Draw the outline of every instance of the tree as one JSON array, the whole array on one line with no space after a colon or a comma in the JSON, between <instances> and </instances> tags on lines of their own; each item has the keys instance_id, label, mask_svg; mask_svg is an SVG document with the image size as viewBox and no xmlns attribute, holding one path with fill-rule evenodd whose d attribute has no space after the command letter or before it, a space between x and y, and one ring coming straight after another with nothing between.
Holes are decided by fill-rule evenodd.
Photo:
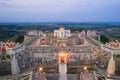
<instances>
[{"instance_id":1,"label":"tree","mask_svg":"<svg viewBox=\"0 0 120 80\"><path fill-rule=\"evenodd\" d=\"M20 35L15 41L15 42L22 43L24 42L24 35Z\"/></svg>"},{"instance_id":2,"label":"tree","mask_svg":"<svg viewBox=\"0 0 120 80\"><path fill-rule=\"evenodd\" d=\"M101 35L100 38L100 42L104 44L107 42L109 42L109 40L105 35Z\"/></svg>"}]
</instances>

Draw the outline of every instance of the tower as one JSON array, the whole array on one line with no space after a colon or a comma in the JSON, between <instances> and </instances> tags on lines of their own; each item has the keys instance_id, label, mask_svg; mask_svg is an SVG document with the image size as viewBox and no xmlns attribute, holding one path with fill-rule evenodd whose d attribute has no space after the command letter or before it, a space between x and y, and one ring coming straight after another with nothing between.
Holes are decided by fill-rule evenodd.
<instances>
[{"instance_id":1,"label":"tower","mask_svg":"<svg viewBox=\"0 0 120 80\"><path fill-rule=\"evenodd\" d=\"M20 71L17 59L16 58L14 54L11 61L11 69L12 75L16 75L20 73Z\"/></svg>"},{"instance_id":2,"label":"tower","mask_svg":"<svg viewBox=\"0 0 120 80\"><path fill-rule=\"evenodd\" d=\"M100 37L102 36L98 35L98 41L100 42L101 41Z\"/></svg>"},{"instance_id":3,"label":"tower","mask_svg":"<svg viewBox=\"0 0 120 80\"><path fill-rule=\"evenodd\" d=\"M111 75L110 76L115 74L115 60L113 59L113 55L109 61L107 71L107 75Z\"/></svg>"},{"instance_id":4,"label":"tower","mask_svg":"<svg viewBox=\"0 0 120 80\"><path fill-rule=\"evenodd\" d=\"M66 52L59 52L59 80L67 80L67 56L68 56Z\"/></svg>"}]
</instances>

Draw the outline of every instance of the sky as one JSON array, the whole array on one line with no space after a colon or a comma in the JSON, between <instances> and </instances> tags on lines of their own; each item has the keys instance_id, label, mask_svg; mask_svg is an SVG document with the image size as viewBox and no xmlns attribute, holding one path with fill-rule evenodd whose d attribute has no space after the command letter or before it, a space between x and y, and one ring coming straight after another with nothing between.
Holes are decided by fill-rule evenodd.
<instances>
[{"instance_id":1,"label":"sky","mask_svg":"<svg viewBox=\"0 0 120 80\"><path fill-rule=\"evenodd\" d=\"M0 22L120 22L120 0L0 0Z\"/></svg>"}]
</instances>

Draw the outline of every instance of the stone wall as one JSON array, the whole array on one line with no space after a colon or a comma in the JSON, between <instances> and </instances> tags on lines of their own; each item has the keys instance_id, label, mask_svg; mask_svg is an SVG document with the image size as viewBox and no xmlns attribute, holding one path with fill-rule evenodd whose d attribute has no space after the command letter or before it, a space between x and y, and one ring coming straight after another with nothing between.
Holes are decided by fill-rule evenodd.
<instances>
[{"instance_id":1,"label":"stone wall","mask_svg":"<svg viewBox=\"0 0 120 80\"><path fill-rule=\"evenodd\" d=\"M0 64L0 76L5 75L10 75L11 73L11 63L6 61L1 61Z\"/></svg>"}]
</instances>

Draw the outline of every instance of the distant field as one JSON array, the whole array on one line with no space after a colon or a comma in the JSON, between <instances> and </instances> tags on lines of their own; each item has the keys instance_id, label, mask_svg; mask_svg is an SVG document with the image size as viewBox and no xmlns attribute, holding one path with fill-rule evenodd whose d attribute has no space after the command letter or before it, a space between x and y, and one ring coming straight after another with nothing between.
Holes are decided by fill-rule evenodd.
<instances>
[{"instance_id":1,"label":"distant field","mask_svg":"<svg viewBox=\"0 0 120 80\"><path fill-rule=\"evenodd\" d=\"M40 30L49 32L53 32L54 29L58 29L60 25L61 26L65 26L66 29L70 29L72 32L75 31L80 31L84 29L85 30L89 29L94 30L98 30L96 31L102 32L113 37L120 38L120 24L116 23L118 24L108 23L62 23L50 24L52 23L46 24L41 24L43 23L39 24L35 24L36 23L32 24L0 24L0 40L5 40L10 39L10 38L15 36L15 35L23 33L28 30Z\"/></svg>"}]
</instances>

